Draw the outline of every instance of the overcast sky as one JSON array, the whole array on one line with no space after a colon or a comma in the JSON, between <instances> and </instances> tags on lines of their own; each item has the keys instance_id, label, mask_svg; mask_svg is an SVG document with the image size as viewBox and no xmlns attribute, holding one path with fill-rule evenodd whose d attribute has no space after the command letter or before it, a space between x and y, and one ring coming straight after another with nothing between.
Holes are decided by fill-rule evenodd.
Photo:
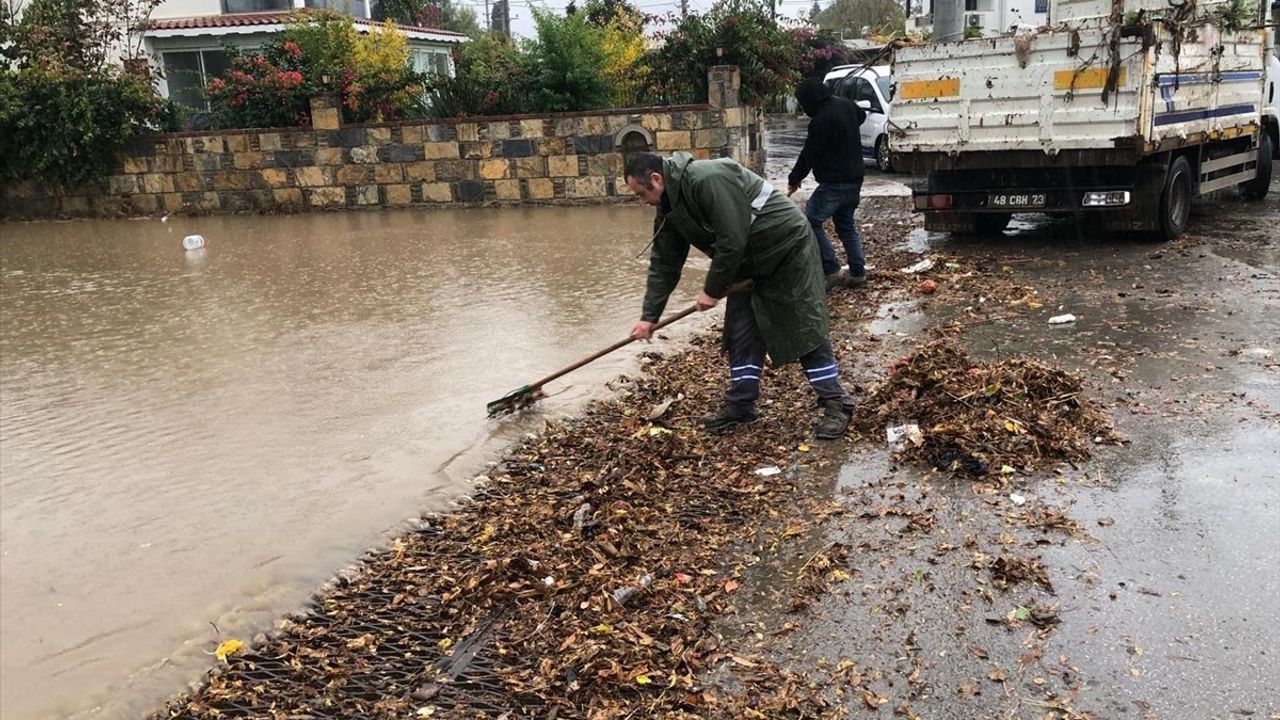
<instances>
[{"instance_id":1,"label":"overcast sky","mask_svg":"<svg viewBox=\"0 0 1280 720\"><path fill-rule=\"evenodd\" d=\"M524 37L530 37L534 34L532 14L529 9L530 4L561 12L569 0L509 0L511 4L513 34ZM658 15L664 15L669 12L678 12L680 7L679 0L630 0L643 12ZM806 17L814 0L778 0L778 12L780 17L794 17L802 11ZM484 27L484 11L485 5L483 0L453 0L456 4L471 7L476 11L478 22ZM691 11L703 12L711 6L714 0L689 0L689 7ZM820 4L825 8L830 4L831 0L820 0ZM585 0L578 0L578 6L584 5Z\"/></svg>"}]
</instances>

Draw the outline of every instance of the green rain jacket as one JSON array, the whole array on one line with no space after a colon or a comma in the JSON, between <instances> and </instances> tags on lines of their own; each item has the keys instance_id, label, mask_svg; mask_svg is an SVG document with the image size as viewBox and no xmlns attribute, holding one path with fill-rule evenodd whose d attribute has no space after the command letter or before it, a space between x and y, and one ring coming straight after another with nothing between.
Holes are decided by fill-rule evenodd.
<instances>
[{"instance_id":1,"label":"green rain jacket","mask_svg":"<svg viewBox=\"0 0 1280 720\"><path fill-rule=\"evenodd\" d=\"M732 283L749 279L754 281L749 301L770 358L776 364L788 363L819 347L828 337L828 317L818 248L807 219L793 202L754 173L730 159L695 161L688 153L676 153L664 162L665 193L670 210L659 209L659 228L652 247L642 320L657 322L680 278L691 245L712 259L703 290L712 297L724 297Z\"/></svg>"}]
</instances>

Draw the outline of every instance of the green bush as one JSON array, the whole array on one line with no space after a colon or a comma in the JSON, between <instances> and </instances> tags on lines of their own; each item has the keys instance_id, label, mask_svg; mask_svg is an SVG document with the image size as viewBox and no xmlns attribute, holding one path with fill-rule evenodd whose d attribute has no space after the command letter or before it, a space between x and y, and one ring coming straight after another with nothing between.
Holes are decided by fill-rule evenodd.
<instances>
[{"instance_id":1,"label":"green bush","mask_svg":"<svg viewBox=\"0 0 1280 720\"><path fill-rule=\"evenodd\" d=\"M150 123L158 121L163 103L146 80L102 71L83 71L70 68L29 67L21 70L0 70L0 182L35 180L55 187L72 188L103 178L110 173L120 149Z\"/></svg>"},{"instance_id":2,"label":"green bush","mask_svg":"<svg viewBox=\"0 0 1280 720\"><path fill-rule=\"evenodd\" d=\"M603 29L588 22L585 12L562 16L532 7L537 33L536 38L529 43L527 50L535 83L538 109L543 112L571 111L604 108L610 103L610 85L604 73L606 62Z\"/></svg>"},{"instance_id":3,"label":"green bush","mask_svg":"<svg viewBox=\"0 0 1280 720\"><path fill-rule=\"evenodd\" d=\"M435 117L451 117L516 114L536 111L538 106L528 90L532 83L529 58L511 43L495 35L482 35L454 51L455 77L435 77L429 84L429 114Z\"/></svg>"}]
</instances>

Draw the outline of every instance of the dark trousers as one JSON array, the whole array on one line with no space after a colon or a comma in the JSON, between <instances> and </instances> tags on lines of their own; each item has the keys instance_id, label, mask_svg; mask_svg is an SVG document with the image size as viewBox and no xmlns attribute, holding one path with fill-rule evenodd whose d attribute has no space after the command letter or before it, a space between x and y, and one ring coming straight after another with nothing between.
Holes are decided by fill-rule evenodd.
<instances>
[{"instance_id":1,"label":"dark trousers","mask_svg":"<svg viewBox=\"0 0 1280 720\"><path fill-rule=\"evenodd\" d=\"M726 307L724 338L730 366L730 385L724 396L726 403L748 406L754 404L760 393L760 380L767 349L760 334L754 313L751 307L751 291L744 291L729 296ZM821 345L800 358L808 380L819 400L838 399L847 407L852 406L852 400L840 384L838 369L829 340L824 340Z\"/></svg>"},{"instance_id":2,"label":"dark trousers","mask_svg":"<svg viewBox=\"0 0 1280 720\"><path fill-rule=\"evenodd\" d=\"M819 185L806 204L806 214L818 242L824 274L829 275L839 271L840 267L833 245L823 226L828 218L832 220L847 256L850 275L857 277L865 276L865 257L862 243L854 218L854 214L860 202L861 182L844 184L827 183Z\"/></svg>"}]
</instances>

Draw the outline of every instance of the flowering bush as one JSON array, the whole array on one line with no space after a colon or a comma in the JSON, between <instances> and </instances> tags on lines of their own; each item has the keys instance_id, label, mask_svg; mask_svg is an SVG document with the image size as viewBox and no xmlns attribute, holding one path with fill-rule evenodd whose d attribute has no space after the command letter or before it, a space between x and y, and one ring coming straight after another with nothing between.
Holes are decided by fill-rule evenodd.
<instances>
[{"instance_id":1,"label":"flowering bush","mask_svg":"<svg viewBox=\"0 0 1280 720\"><path fill-rule=\"evenodd\" d=\"M409 66L409 51L406 37L389 23L380 30L362 35L356 31L349 17L332 13L310 13L293 20L283 34L260 54L233 56L231 72L210 82L205 90L219 127L229 128L293 126L309 124L309 98L319 93L335 93L340 97L345 121L357 123L400 119L417 113L423 97L423 80Z\"/></svg>"}]
</instances>

